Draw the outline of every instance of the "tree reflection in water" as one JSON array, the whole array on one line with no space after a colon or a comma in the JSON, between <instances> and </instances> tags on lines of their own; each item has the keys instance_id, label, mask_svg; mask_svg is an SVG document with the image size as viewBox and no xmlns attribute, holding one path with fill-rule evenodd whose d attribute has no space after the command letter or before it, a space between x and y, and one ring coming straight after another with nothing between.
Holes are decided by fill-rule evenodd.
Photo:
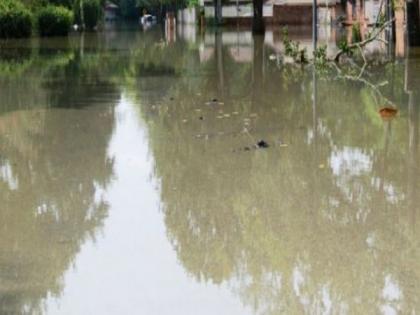
<instances>
[{"instance_id":1,"label":"tree reflection in water","mask_svg":"<svg viewBox=\"0 0 420 315\"><path fill-rule=\"evenodd\" d=\"M64 52L49 53L31 52L22 60L1 59L0 66L11 71L0 71L0 93L2 97L2 112L0 116L0 199L2 203L0 209L0 314L29 314L44 313L42 300L48 296L59 296L63 287L62 278L64 273L72 264L83 243L89 238L94 240L96 232L107 215L108 207L103 194L111 178L113 170L113 161L108 158L107 150L114 124L114 105L118 97L117 89L110 83L102 81L98 76L100 57L97 53L85 55L81 61L79 51L67 48ZM92 68L92 62L98 63Z\"/></svg>"},{"instance_id":2,"label":"tree reflection in water","mask_svg":"<svg viewBox=\"0 0 420 315\"><path fill-rule=\"evenodd\" d=\"M198 51L191 50L173 59L187 73L169 87L169 95L176 95L175 100L150 98L151 79L139 78L142 115L147 121L157 177L161 179L161 195L169 237L183 266L199 281L228 282L246 304L251 306L259 314L303 313L373 313L391 311L409 313L420 308L419 239L417 231L419 197L414 194L418 169L418 126L418 111L412 100L409 107L405 89L404 65L399 63L370 68L373 80L386 80L392 83L381 88L382 93L399 105L400 117L390 122L383 122L377 112L384 102L362 84L335 80L328 75L317 74L315 107L313 103L313 75L307 69L290 66L275 67L267 58L270 51L268 47L255 47L253 64L236 62L229 46L224 44L222 57L217 46L212 55L199 65ZM220 62L223 62L224 98L221 103L206 103L220 93L218 87ZM270 149L245 151L240 149L252 144L252 139L266 139L272 145ZM244 128L248 129L251 137L243 133ZM262 41L256 40L253 45L262 45ZM220 35L216 34L216 46Z\"/></svg>"},{"instance_id":3,"label":"tree reflection in water","mask_svg":"<svg viewBox=\"0 0 420 315\"><path fill-rule=\"evenodd\" d=\"M132 97L140 99L139 112L146 122L156 175L161 180L161 197L168 236L185 270L199 281L229 284L242 300L259 314L304 313L374 313L390 310L407 313L420 308L418 214L418 121L417 94L406 81L405 71L420 64L415 58L406 65L399 63L370 67L371 79L379 82L385 79L390 83L381 87L381 93L399 105L400 117L384 123L377 113L384 101L360 83L339 81L324 72L314 75L311 68L280 65L269 57L281 40L248 37L246 31L236 37L228 32L204 35L199 41L186 43L180 35L170 46L157 39L153 30L137 40L136 33L108 40L81 36L79 44L41 43L39 49L17 60L1 59L0 91L3 104L0 120L0 198L2 202L0 240L0 312L42 312L42 301L48 294L59 295L62 289L61 278L88 237L94 237L108 211L106 201L101 195L112 177L113 161L108 159L107 148L114 125L114 104L122 87ZM244 151L261 138L270 144L269 149ZM17 80L24 73L29 80ZM41 78L34 77L42 69Z\"/></svg>"}]
</instances>

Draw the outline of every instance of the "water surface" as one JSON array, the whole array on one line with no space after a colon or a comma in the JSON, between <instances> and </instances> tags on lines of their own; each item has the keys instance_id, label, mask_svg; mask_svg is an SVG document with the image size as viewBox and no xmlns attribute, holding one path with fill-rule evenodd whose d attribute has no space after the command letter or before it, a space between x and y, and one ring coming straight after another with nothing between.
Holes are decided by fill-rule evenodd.
<instances>
[{"instance_id":1,"label":"water surface","mask_svg":"<svg viewBox=\"0 0 420 315\"><path fill-rule=\"evenodd\" d=\"M8 42L0 52L0 314L402 314L420 312L419 173L419 51L411 49L405 58L369 66L365 78L378 88L360 81L340 79L332 71L282 64L279 52L282 48L280 30L269 31L264 38L252 38L250 32L235 29L199 34L186 27L168 37L159 27L146 32L130 29L52 39ZM383 121L377 110L390 103L400 110L396 118ZM338 32L329 29L320 35L330 51L336 49ZM291 36L311 49L310 30L291 30ZM269 144L268 149L254 147L261 139ZM379 43L371 50L388 53Z\"/></svg>"}]
</instances>

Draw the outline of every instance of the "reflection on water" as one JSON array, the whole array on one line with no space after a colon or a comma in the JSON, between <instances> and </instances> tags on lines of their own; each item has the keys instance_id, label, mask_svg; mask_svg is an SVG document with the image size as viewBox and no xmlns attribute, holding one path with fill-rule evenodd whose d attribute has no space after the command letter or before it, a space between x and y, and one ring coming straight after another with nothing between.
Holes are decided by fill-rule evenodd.
<instances>
[{"instance_id":1,"label":"reflection on water","mask_svg":"<svg viewBox=\"0 0 420 315\"><path fill-rule=\"evenodd\" d=\"M419 125L418 90L420 59L414 49L406 60L367 68L369 80L380 85L376 88L364 83L337 79L335 74L280 63L271 56L281 49L280 31L269 31L264 38L253 38L249 32L232 30L199 35L185 28L166 42L164 30L109 32L102 34L32 42L20 41L8 45L9 53L0 55L0 198L1 202L0 309L2 313L122 314L136 312L148 314L284 314L323 314L410 313L420 310L420 246L418 227ZM399 114L394 120L383 121L377 111L388 102L398 105ZM319 37L334 50L336 46L335 29ZM310 30L290 31L294 38L310 38ZM271 146L266 149L254 149L253 145L262 138Z\"/></svg>"}]
</instances>

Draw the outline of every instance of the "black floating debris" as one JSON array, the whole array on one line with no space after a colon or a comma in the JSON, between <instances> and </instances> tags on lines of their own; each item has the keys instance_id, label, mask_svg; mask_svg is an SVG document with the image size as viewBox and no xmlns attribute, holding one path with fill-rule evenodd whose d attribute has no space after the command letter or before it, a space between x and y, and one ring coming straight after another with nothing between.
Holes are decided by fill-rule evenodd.
<instances>
[{"instance_id":1,"label":"black floating debris","mask_svg":"<svg viewBox=\"0 0 420 315\"><path fill-rule=\"evenodd\" d=\"M217 102L218 101L215 97L214 99L213 97L212 102Z\"/></svg>"},{"instance_id":2,"label":"black floating debris","mask_svg":"<svg viewBox=\"0 0 420 315\"><path fill-rule=\"evenodd\" d=\"M174 99L174 97L170 97L170 100L173 101Z\"/></svg>"},{"instance_id":3,"label":"black floating debris","mask_svg":"<svg viewBox=\"0 0 420 315\"><path fill-rule=\"evenodd\" d=\"M263 140L259 140L256 145L257 148L268 148L269 146L269 144L265 141Z\"/></svg>"},{"instance_id":4,"label":"black floating debris","mask_svg":"<svg viewBox=\"0 0 420 315\"><path fill-rule=\"evenodd\" d=\"M251 151L251 150L267 148L269 147L269 145L266 141L262 140L259 140L257 143L251 146L246 146L241 149L241 150L246 151Z\"/></svg>"},{"instance_id":5,"label":"black floating debris","mask_svg":"<svg viewBox=\"0 0 420 315\"><path fill-rule=\"evenodd\" d=\"M199 120L203 120L204 119L202 115L201 117L200 115Z\"/></svg>"}]
</instances>

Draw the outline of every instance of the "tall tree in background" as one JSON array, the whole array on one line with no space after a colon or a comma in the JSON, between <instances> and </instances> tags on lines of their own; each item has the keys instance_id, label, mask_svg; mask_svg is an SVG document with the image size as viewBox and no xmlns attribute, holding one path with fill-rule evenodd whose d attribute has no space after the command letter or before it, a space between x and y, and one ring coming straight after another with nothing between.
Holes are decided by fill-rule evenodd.
<instances>
[{"instance_id":1,"label":"tall tree in background","mask_svg":"<svg viewBox=\"0 0 420 315\"><path fill-rule=\"evenodd\" d=\"M254 34L263 34L265 31L265 26L263 16L263 0L253 0L253 19L252 30Z\"/></svg>"},{"instance_id":2,"label":"tall tree in background","mask_svg":"<svg viewBox=\"0 0 420 315\"><path fill-rule=\"evenodd\" d=\"M214 13L215 21L216 25L221 25L222 23L222 0L213 0L214 4Z\"/></svg>"}]
</instances>

